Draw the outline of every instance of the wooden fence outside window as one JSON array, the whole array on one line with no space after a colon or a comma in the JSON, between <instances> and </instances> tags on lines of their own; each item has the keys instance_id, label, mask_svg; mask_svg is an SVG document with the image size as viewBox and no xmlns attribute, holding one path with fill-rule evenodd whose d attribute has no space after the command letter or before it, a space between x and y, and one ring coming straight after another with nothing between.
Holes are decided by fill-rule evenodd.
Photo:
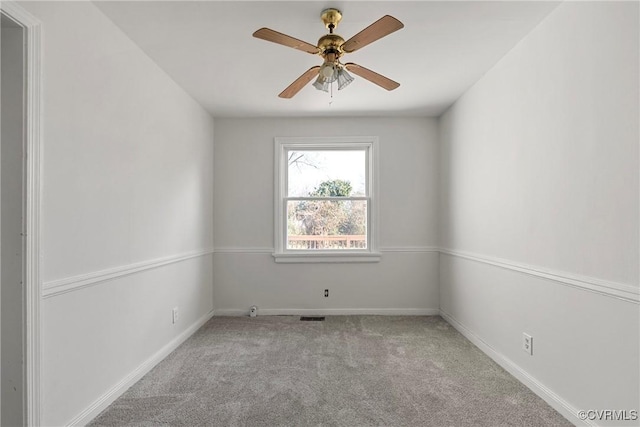
<instances>
[{"instance_id":1,"label":"wooden fence outside window","mask_svg":"<svg viewBox=\"0 0 640 427\"><path fill-rule=\"evenodd\" d=\"M366 235L288 235L287 248L290 249L366 249Z\"/></svg>"}]
</instances>

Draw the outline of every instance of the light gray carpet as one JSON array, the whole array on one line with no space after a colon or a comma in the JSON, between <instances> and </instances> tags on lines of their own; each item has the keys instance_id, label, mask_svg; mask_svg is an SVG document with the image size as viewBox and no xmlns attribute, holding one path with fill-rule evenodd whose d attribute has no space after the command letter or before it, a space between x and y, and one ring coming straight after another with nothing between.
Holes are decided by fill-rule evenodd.
<instances>
[{"instance_id":1,"label":"light gray carpet","mask_svg":"<svg viewBox=\"0 0 640 427\"><path fill-rule=\"evenodd\" d=\"M321 322L304 322L293 316L215 317L98 416L91 425L96 426L432 426L566 426L573 425L480 351L440 317L386 316L332 316Z\"/></svg>"}]
</instances>

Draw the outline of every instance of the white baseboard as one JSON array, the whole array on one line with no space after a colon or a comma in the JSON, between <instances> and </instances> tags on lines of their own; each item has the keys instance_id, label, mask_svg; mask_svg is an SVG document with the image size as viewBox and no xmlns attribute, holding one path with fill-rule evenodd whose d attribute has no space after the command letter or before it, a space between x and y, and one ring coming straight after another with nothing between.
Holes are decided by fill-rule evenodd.
<instances>
[{"instance_id":1,"label":"white baseboard","mask_svg":"<svg viewBox=\"0 0 640 427\"><path fill-rule=\"evenodd\" d=\"M168 343L157 352L112 387L88 407L66 424L69 426L83 426L87 424L121 395L130 387L185 341L202 326L214 315L212 310L198 320L188 328Z\"/></svg>"},{"instance_id":2,"label":"white baseboard","mask_svg":"<svg viewBox=\"0 0 640 427\"><path fill-rule=\"evenodd\" d=\"M258 308L258 315L326 315L401 315L423 316L434 315L440 315L439 309L411 308L399 308L395 309L377 308L363 308L331 309L264 309ZM248 316L250 310L248 309L218 309L214 310L214 316Z\"/></svg>"},{"instance_id":3,"label":"white baseboard","mask_svg":"<svg viewBox=\"0 0 640 427\"><path fill-rule=\"evenodd\" d=\"M497 363L503 368L549 404L553 408L575 425L595 427L598 425L589 420L581 420L577 417L578 409L574 407L539 381L533 377L519 366L487 343L477 334L458 321L449 314L440 310L440 315L465 337Z\"/></svg>"}]
</instances>

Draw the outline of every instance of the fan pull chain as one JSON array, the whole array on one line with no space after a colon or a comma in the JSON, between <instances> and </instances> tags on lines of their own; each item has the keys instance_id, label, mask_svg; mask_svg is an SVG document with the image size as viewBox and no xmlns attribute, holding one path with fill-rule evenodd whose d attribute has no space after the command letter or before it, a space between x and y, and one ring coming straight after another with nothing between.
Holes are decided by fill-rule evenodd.
<instances>
[{"instance_id":1,"label":"fan pull chain","mask_svg":"<svg viewBox=\"0 0 640 427\"><path fill-rule=\"evenodd\" d=\"M329 106L331 106L333 101L333 82L331 82L330 85L330 97Z\"/></svg>"}]
</instances>

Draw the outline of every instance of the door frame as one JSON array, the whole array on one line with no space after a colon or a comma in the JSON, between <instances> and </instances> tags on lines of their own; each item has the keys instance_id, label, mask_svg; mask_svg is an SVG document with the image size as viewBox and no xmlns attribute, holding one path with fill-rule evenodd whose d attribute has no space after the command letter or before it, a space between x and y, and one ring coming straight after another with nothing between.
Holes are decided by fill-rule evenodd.
<instances>
[{"instance_id":1,"label":"door frame","mask_svg":"<svg viewBox=\"0 0 640 427\"><path fill-rule=\"evenodd\" d=\"M25 226L24 281L23 334L25 405L25 425L30 426L41 426L41 373L42 369L41 350L41 285L40 272L41 250L41 117L41 87L42 83L41 64L41 22L14 1L1 1L0 12L23 28L25 40L25 80L24 137L24 186L25 208L24 216Z\"/></svg>"}]
</instances>

